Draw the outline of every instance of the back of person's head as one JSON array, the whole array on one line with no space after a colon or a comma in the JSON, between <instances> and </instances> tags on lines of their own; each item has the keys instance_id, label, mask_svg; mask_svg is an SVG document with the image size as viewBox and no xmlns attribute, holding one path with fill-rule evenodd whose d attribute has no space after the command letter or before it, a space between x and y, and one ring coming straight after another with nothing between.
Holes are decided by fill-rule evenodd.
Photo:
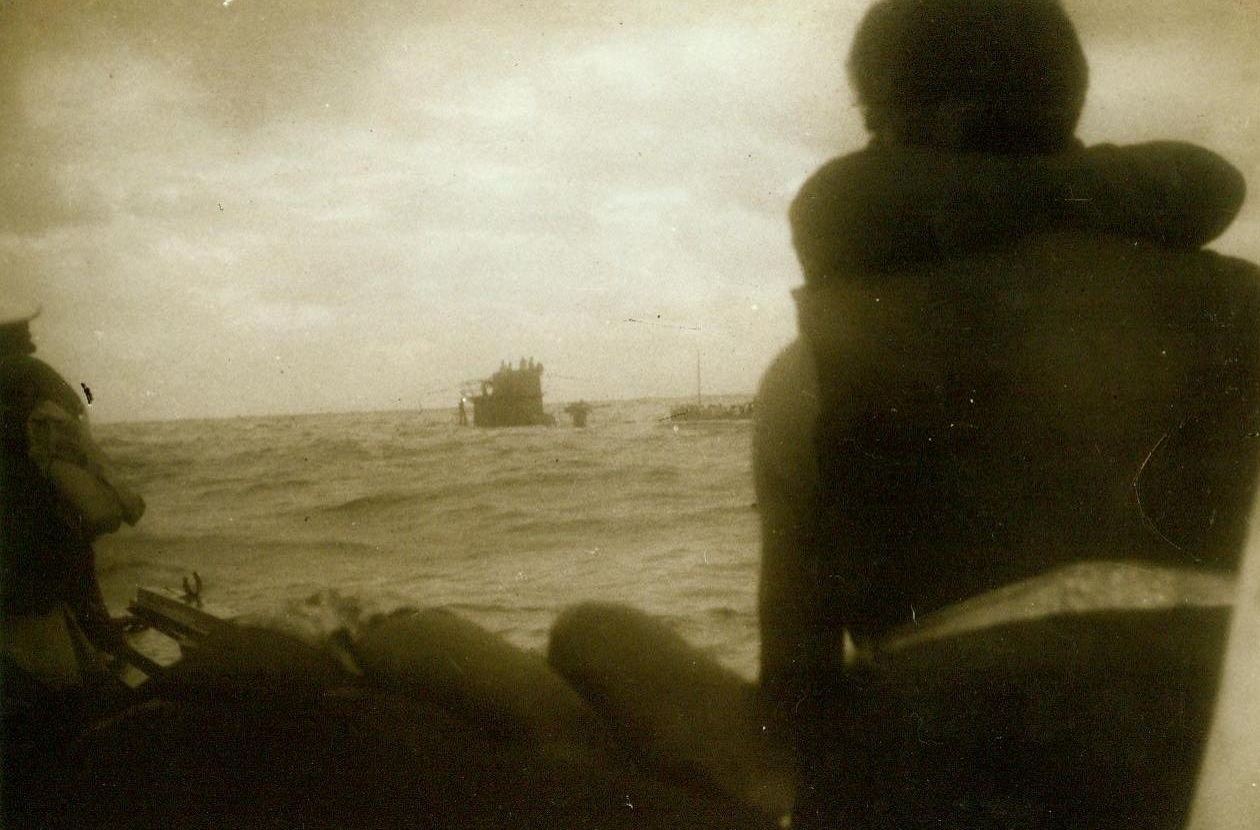
<instances>
[{"instance_id":1,"label":"back of person's head","mask_svg":"<svg viewBox=\"0 0 1260 830\"><path fill-rule=\"evenodd\" d=\"M35 347L30 332L29 326L25 323L0 326L0 357L6 357L19 356L34 353Z\"/></svg>"},{"instance_id":2,"label":"back of person's head","mask_svg":"<svg viewBox=\"0 0 1260 830\"><path fill-rule=\"evenodd\" d=\"M868 129L877 141L978 152L1018 154L1054 152L1070 145L1087 89L1087 64L1073 26L1057 0L881 0L869 9L855 36L849 58L849 71Z\"/></svg>"},{"instance_id":3,"label":"back of person's head","mask_svg":"<svg viewBox=\"0 0 1260 830\"><path fill-rule=\"evenodd\" d=\"M11 295L0 298L0 355L5 357L29 354L36 350L31 337L29 322L41 313L38 304L24 297Z\"/></svg>"}]
</instances>

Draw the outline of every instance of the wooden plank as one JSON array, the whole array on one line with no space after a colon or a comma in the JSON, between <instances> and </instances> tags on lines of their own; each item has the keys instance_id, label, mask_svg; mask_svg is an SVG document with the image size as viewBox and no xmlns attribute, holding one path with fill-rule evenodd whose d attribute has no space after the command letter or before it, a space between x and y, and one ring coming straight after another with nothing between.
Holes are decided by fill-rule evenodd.
<instances>
[{"instance_id":1,"label":"wooden plank","mask_svg":"<svg viewBox=\"0 0 1260 830\"><path fill-rule=\"evenodd\" d=\"M136 598L129 609L134 616L180 643L181 647L194 644L219 631L232 627L231 621L187 602L168 593L142 587L137 589Z\"/></svg>"}]
</instances>

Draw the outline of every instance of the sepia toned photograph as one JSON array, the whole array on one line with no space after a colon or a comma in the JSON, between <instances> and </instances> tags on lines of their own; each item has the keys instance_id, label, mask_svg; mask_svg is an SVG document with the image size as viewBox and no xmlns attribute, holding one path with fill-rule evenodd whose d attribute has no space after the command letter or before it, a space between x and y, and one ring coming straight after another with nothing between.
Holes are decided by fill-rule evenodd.
<instances>
[{"instance_id":1,"label":"sepia toned photograph","mask_svg":"<svg viewBox=\"0 0 1260 830\"><path fill-rule=\"evenodd\" d=\"M1242 830L1260 822L1260 207L1260 8L1247 0L59 0L0 0L0 625L4 828L343 828L907 830Z\"/></svg>"}]
</instances>

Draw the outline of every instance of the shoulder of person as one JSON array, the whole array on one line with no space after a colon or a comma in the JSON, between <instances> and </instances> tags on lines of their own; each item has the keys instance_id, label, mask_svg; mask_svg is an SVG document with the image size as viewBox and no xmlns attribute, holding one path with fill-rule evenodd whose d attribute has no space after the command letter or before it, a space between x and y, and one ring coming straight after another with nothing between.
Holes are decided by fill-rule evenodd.
<instances>
[{"instance_id":1,"label":"shoulder of person","mask_svg":"<svg viewBox=\"0 0 1260 830\"><path fill-rule=\"evenodd\" d=\"M754 423L754 456L760 475L796 476L804 474L802 468L811 464L813 446L812 435L819 410L818 389L813 356L805 343L798 339L782 349L763 374L757 394Z\"/></svg>"},{"instance_id":2,"label":"shoulder of person","mask_svg":"<svg viewBox=\"0 0 1260 830\"><path fill-rule=\"evenodd\" d=\"M1243 291L1256 295L1260 294L1260 266L1242 258L1217 252L1209 248L1200 252L1205 255L1212 271L1222 279L1229 281Z\"/></svg>"},{"instance_id":3,"label":"shoulder of person","mask_svg":"<svg viewBox=\"0 0 1260 830\"><path fill-rule=\"evenodd\" d=\"M803 340L797 339L780 350L761 377L757 395L757 413L770 411L779 406L817 406L817 384L813 356Z\"/></svg>"},{"instance_id":4,"label":"shoulder of person","mask_svg":"<svg viewBox=\"0 0 1260 830\"><path fill-rule=\"evenodd\" d=\"M84 406L77 393L61 375L49 365L33 355L18 355L0 359L0 383L2 383L5 397L27 395L34 401L44 400L49 401L77 416L84 412Z\"/></svg>"},{"instance_id":5,"label":"shoulder of person","mask_svg":"<svg viewBox=\"0 0 1260 830\"><path fill-rule=\"evenodd\" d=\"M887 174L887 166L881 163L881 155L866 148L829 159L805 179L789 207L790 222L800 232L816 224L832 225L837 221L836 211L853 212L874 201L875 195L869 192L871 188L881 189L880 177Z\"/></svg>"}]
</instances>

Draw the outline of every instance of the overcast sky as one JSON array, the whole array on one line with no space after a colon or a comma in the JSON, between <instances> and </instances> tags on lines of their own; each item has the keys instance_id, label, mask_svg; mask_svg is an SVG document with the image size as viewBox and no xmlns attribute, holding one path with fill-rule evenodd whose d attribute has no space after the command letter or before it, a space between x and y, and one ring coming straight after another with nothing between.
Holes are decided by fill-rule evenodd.
<instances>
[{"instance_id":1,"label":"overcast sky","mask_svg":"<svg viewBox=\"0 0 1260 830\"><path fill-rule=\"evenodd\" d=\"M174 2L0 0L0 289L33 295L45 309L34 328L42 358L93 390L96 421L453 406L463 381L489 374L504 359L540 359L547 401L694 394L696 353L700 353L706 392L751 393L770 358L795 335L790 289L800 283L784 213L798 185L821 163L866 141L842 66L864 0L731 2L400 0L185 0ZM1088 142L1178 138L1203 143L1237 164L1253 184L1260 179L1260 8L1257 0L1072 0L1068 2L1091 64L1091 92L1079 134ZM1216 249L1260 260L1260 215L1253 201Z\"/></svg>"}]
</instances>

